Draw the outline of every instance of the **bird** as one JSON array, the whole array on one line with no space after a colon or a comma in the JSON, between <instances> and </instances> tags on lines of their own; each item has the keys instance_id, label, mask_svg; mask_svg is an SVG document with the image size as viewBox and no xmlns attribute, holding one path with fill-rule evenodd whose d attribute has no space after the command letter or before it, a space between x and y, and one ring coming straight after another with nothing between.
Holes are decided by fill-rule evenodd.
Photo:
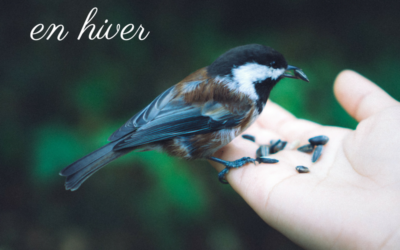
<instances>
[{"instance_id":1,"label":"bird","mask_svg":"<svg viewBox=\"0 0 400 250\"><path fill-rule=\"evenodd\" d=\"M112 161L132 151L138 151L159 150L173 156L189 160L206 159L223 164L226 168L217 175L221 183L227 183L225 176L231 168L237 168L256 160L247 156L234 161L226 161L212 156L215 152L227 144L244 131L254 122L264 109L272 89L281 79L288 78L299 79L308 82L308 78L300 68L289 65L282 54L270 47L259 44L249 44L233 48L218 57L213 63L194 72L175 85L169 88L158 96L146 107L131 118L108 138L109 143L73 163L62 170L59 175L66 177L65 184L66 190L76 191L86 180L101 168Z\"/></svg>"}]
</instances>

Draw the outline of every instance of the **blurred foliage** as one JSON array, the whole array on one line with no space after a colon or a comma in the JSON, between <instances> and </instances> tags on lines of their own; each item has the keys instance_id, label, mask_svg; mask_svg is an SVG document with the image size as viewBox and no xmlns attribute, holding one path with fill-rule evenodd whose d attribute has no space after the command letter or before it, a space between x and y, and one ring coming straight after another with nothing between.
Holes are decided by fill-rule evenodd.
<instances>
[{"instance_id":1,"label":"blurred foliage","mask_svg":"<svg viewBox=\"0 0 400 250\"><path fill-rule=\"evenodd\" d=\"M398 84L400 20L398 13L400 1L327 1L305 0L262 1L214 0L192 1L175 0L159 1L62 1L4 1L0 10L0 44L2 48L0 63L0 136L2 140L0 148L0 249L272 249L299 249L295 245L262 221L229 186L219 185L215 172L205 161L187 162L154 152L132 153L114 162L91 178L76 192L66 192L63 187L63 179L57 175L62 168L104 144L111 133L165 89L197 69L209 64L225 51L236 46L251 43L259 43L269 45L284 54L289 63L302 68L310 78L310 84L286 79L280 82L272 93L270 98L298 116L324 124L355 128L356 122L337 104L332 91L332 83L338 72L346 68L355 69L374 81L396 98L400 99L400 88ZM108 24L141 24L150 34L146 40L122 41L118 36L111 40L88 40L87 31L81 40L76 39L87 15L94 6L100 9L93 20L98 29L108 18ZM34 42L29 37L30 31L37 23L43 23L46 27L52 23L63 24L70 33L64 41L59 42L55 38Z\"/></svg>"}]
</instances>

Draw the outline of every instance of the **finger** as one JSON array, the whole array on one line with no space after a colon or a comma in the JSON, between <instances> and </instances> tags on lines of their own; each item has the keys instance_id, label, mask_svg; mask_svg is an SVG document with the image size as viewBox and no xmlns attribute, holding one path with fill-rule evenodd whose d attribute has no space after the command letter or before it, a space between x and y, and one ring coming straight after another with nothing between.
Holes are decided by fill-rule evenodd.
<instances>
[{"instance_id":1,"label":"finger","mask_svg":"<svg viewBox=\"0 0 400 250\"><path fill-rule=\"evenodd\" d=\"M398 102L389 95L383 90L375 84L359 74L350 70L344 70L337 77L334 84L334 93L339 102L350 115L358 121L363 120L380 111L388 107L398 105Z\"/></svg>"},{"instance_id":2,"label":"finger","mask_svg":"<svg viewBox=\"0 0 400 250\"><path fill-rule=\"evenodd\" d=\"M268 104L263 112L257 122L260 126L264 128L272 131L279 135L282 139L290 141L297 140L303 140L309 136L315 134L322 126L316 123L306 120L298 119L293 115L278 105L272 102L268 102Z\"/></svg>"},{"instance_id":3,"label":"finger","mask_svg":"<svg viewBox=\"0 0 400 250\"><path fill-rule=\"evenodd\" d=\"M257 121L261 126L267 129L275 130L279 125L281 122L288 121L293 121L297 119L295 116L280 106L273 102L269 100L266 106Z\"/></svg>"},{"instance_id":4,"label":"finger","mask_svg":"<svg viewBox=\"0 0 400 250\"><path fill-rule=\"evenodd\" d=\"M282 136L271 130L267 129L266 130L260 122L255 122L247 129L242 133L244 134L248 134L254 136L256 140L255 142L260 145L265 145L270 143L270 140L283 139Z\"/></svg>"}]
</instances>

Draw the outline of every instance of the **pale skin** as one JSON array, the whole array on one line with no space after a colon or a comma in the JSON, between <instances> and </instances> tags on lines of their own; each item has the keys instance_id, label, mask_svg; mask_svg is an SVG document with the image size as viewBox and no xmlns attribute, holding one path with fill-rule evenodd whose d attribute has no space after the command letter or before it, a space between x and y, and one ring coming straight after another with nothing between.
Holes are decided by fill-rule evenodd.
<instances>
[{"instance_id":1,"label":"pale skin","mask_svg":"<svg viewBox=\"0 0 400 250\"><path fill-rule=\"evenodd\" d=\"M339 127L325 126L306 120L298 119L276 104L269 101L261 116L245 133L255 135L258 144L268 144L271 139L281 139L291 142L299 139L302 145L307 144L309 138L319 135L327 135L330 139L324 148L321 158L315 163L311 163L311 155L294 150L284 150L272 156L280 161L276 164L247 164L243 168L233 169L227 174L226 179L232 187L255 211L267 223L285 235L295 243L307 249L395 249L400 247L400 103L394 99L372 82L353 71L345 70L339 74L334 83L334 92L337 99L346 111L360 123L355 130ZM254 157L258 145L238 137L213 156L231 161L247 156ZM309 167L311 173L299 174L294 168L300 164ZM220 172L224 167L218 163L210 162Z\"/></svg>"}]
</instances>

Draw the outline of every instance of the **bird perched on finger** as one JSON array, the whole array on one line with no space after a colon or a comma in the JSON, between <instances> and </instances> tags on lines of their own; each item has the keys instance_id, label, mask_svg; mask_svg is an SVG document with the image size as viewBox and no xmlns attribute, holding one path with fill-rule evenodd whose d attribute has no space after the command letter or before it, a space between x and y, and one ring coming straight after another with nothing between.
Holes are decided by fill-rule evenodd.
<instances>
[{"instance_id":1,"label":"bird perched on finger","mask_svg":"<svg viewBox=\"0 0 400 250\"><path fill-rule=\"evenodd\" d=\"M60 175L66 177L65 189L73 191L78 189L84 181L105 165L123 155L134 150L142 151L153 150L160 150L174 156L190 160L197 159L207 159L221 163L227 167L219 175L219 180L225 184L225 174L232 168L240 167L249 162L256 162L252 158L246 157L233 161L225 161L212 156L218 150L226 145L253 123L261 113L265 106L273 87L284 77L309 81L302 70L294 66L288 65L282 54L267 46L256 44L251 44L233 48L219 57L210 65L196 71L165 91L146 107L130 119L109 137L109 143L97 150L73 163L61 171ZM290 74L290 70L294 70L294 75Z\"/></svg>"}]
</instances>

